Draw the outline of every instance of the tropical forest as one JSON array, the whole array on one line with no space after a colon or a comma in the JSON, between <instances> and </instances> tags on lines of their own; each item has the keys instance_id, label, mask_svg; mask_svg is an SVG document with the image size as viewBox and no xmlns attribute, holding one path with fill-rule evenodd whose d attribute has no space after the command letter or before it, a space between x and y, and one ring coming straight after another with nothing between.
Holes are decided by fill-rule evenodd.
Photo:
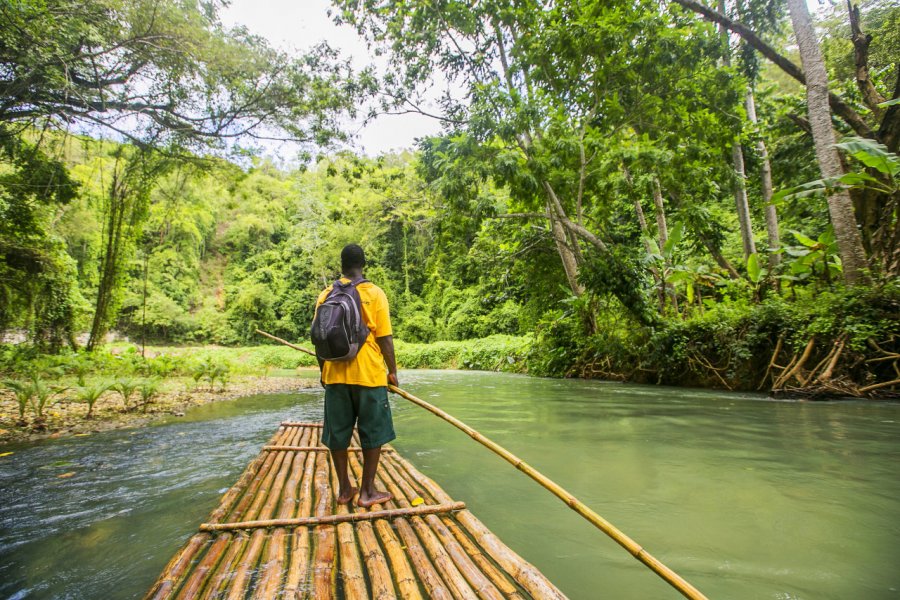
<instances>
[{"instance_id":1,"label":"tropical forest","mask_svg":"<svg viewBox=\"0 0 900 600\"><path fill-rule=\"evenodd\" d=\"M341 249L356 243L366 252L365 277L384 291L389 304L400 384L478 425L551 474L570 472L563 441L591 457L653 414L704 439L747 412L740 439L711 442L712 450L781 447L780 456L830 456L834 463L793 466L824 478L783 502L814 503L840 487L850 500L869 475L873 482L860 506L873 537L853 543L860 560L830 584L803 569L844 563L801 533L783 551L793 557L819 546L794 573L772 564L731 573L685 541L693 516L678 525L610 511L646 539L714 598L893 598L897 593L899 482L896 473L900 354L900 5L890 0L313 0L296 3L210 0L0 0L0 482L0 581L0 595L16 598L139 597L233 481L280 421L247 425L263 409L304 422L322 418L322 386L309 335L319 295L341 275ZM214 444L256 444L220 465L180 530L172 520L142 573L109 581L61 559L44 564L58 538L48 533L47 494L63 506L90 461L145 436L171 449L198 437L180 484L192 489L188 469L207 438L199 423L223 423ZM525 536L484 500L484 521L571 597L592 598L592 545L567 563L543 546L541 528ZM443 440L398 396L392 396L400 451L456 495L475 494L462 472L418 462ZM612 559L611 598L668 598L666 584ZM124 529L95 530L103 520L73 507L71 528L114 540L110 556L129 556ZM757 467L739 462L725 468L706 455L684 481L706 482ZM108 474L78 492L126 506L125 483ZM150 484L149 453L134 463L154 504L140 515L148 519L172 500ZM608 507L603 485L563 479L599 510ZM560 437L548 446L516 429L521 413ZM224 597L231 587L186 582L178 597ZM420 573L419 590L425 597L470 597L443 575L450 594L441 596ZM279 21L296 36L289 44L254 25ZM341 545L339 597L355 597ZM260 566L245 593L267 598L266 572ZM641 429L635 438L665 445L671 430ZM651 489L654 507L691 502ZM87 557L104 545L68 539ZM621 494L648 490L627 476ZM307 596L324 598L314 571ZM593 535L611 558L625 553ZM515 580L511 590L543 598ZM719 557L727 542L706 541ZM374 570L358 577L375 587Z\"/></svg>"}]
</instances>

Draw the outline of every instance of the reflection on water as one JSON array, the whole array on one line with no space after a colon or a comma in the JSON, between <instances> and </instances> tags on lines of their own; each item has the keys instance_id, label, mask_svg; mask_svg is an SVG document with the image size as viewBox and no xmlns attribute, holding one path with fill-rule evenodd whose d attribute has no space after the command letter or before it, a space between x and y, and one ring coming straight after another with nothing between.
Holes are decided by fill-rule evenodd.
<instances>
[{"instance_id":1,"label":"reflection on water","mask_svg":"<svg viewBox=\"0 0 900 600\"><path fill-rule=\"evenodd\" d=\"M419 371L400 374L405 388L454 414L502 444L572 492L713 598L755 599L900 598L900 438L900 405L865 403L782 403L748 395L595 382L547 380L490 373ZM15 454L0 460L0 596L14 598L140 598L184 539L193 533L282 419L321 419L321 393L310 392L292 395L268 395L198 407L182 418L141 430L112 432L15 448ZM572 598L680 598L665 583L544 490L460 432L418 408L395 397L396 445L408 458L469 507L508 544L540 568Z\"/></svg>"}]
</instances>

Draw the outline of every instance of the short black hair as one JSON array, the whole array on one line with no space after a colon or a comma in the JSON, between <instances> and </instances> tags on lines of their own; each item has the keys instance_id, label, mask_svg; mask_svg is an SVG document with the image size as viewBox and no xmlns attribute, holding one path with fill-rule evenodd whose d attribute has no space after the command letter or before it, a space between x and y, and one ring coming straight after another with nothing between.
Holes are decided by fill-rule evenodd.
<instances>
[{"instance_id":1,"label":"short black hair","mask_svg":"<svg viewBox=\"0 0 900 600\"><path fill-rule=\"evenodd\" d=\"M366 264L366 258L363 250L358 244L349 244L342 249L341 254L341 269L345 272L349 270L357 268L362 269Z\"/></svg>"}]
</instances>

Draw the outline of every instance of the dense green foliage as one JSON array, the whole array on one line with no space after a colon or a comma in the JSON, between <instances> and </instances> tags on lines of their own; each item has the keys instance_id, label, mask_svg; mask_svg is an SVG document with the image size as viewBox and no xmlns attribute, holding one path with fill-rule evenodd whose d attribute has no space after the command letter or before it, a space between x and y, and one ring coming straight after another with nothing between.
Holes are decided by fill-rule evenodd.
<instances>
[{"instance_id":1,"label":"dense green foliage","mask_svg":"<svg viewBox=\"0 0 900 600\"><path fill-rule=\"evenodd\" d=\"M338 14L398 66L380 84L384 96L414 111L435 70L463 91L439 101L442 135L420 140L417 151L366 158L324 145L337 136L336 117L375 82L365 73L357 78L325 47L297 59L275 51L245 31L224 29L211 6L160 4L157 20L148 19L149 3L93 2L65 28L50 16L72 12L69 3L23 4L7 17L22 26L0 37L0 60L9 66L0 116L0 330L21 330L41 348L57 351L87 330L91 349L109 327L137 342L239 346L257 343L256 328L290 339L305 339L318 293L338 275L341 246L359 242L370 258L366 275L388 293L402 365L493 369L751 389L775 385L770 362L783 370L815 338L806 367L809 382L831 380L830 359L840 360L834 374L864 386L895 378L889 357L898 350L898 171L894 126L898 123L896 6L878 0L863 4L859 26L873 35L869 57L873 89L886 100L874 108L855 78L854 47L843 15L827 15L823 46L834 88L847 101L835 120L847 173L838 179L821 177L800 86L762 62L752 46L675 5L641 2L335 2ZM825 197L845 188L854 199L869 268L861 286L844 287L840 237ZM208 154L232 137L269 134L319 144L320 156L288 164L246 154L238 163ZM723 16L752 26L777 54L790 45L781 3L725 3ZM128 114L140 114L136 126L117 142L73 134L65 119L94 120L107 130ZM171 367L212 386L228 376L209 364ZM281 348L259 364L292 366L307 360ZM87 75L82 46L95 49L103 72ZM159 47L131 46L134 31L166 39ZM151 78L136 98L122 80L139 75ZM40 26L53 43L25 56ZM194 63L172 48L186 40ZM46 90L20 85L30 77L46 82ZM262 80L271 86L263 99L253 92ZM72 73L59 69L65 57L72 58ZM125 39L123 54L108 49ZM777 193L767 189L768 170ZM96 105L107 93L110 107Z\"/></svg>"}]
</instances>

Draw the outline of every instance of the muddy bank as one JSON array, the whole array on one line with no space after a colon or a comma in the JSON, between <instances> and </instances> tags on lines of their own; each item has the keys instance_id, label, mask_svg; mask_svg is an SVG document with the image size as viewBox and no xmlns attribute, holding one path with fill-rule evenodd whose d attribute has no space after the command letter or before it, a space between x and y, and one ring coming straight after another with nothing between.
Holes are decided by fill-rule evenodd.
<instances>
[{"instance_id":1,"label":"muddy bank","mask_svg":"<svg viewBox=\"0 0 900 600\"><path fill-rule=\"evenodd\" d=\"M106 392L95 404L92 419L86 419L88 405L64 399L45 410L46 428L36 428L29 410L26 414L27 425L18 424L18 407L12 394L5 391L0 392L0 447L14 443L67 436L81 436L107 430L140 427L170 415L181 416L188 408L214 402L226 401L250 395L265 393L286 393L320 386L314 378L245 376L234 378L223 391L217 388L212 391L206 386L196 386L190 378L170 378L162 383L159 394L143 413L140 409L126 410L121 395L113 391Z\"/></svg>"}]
</instances>

